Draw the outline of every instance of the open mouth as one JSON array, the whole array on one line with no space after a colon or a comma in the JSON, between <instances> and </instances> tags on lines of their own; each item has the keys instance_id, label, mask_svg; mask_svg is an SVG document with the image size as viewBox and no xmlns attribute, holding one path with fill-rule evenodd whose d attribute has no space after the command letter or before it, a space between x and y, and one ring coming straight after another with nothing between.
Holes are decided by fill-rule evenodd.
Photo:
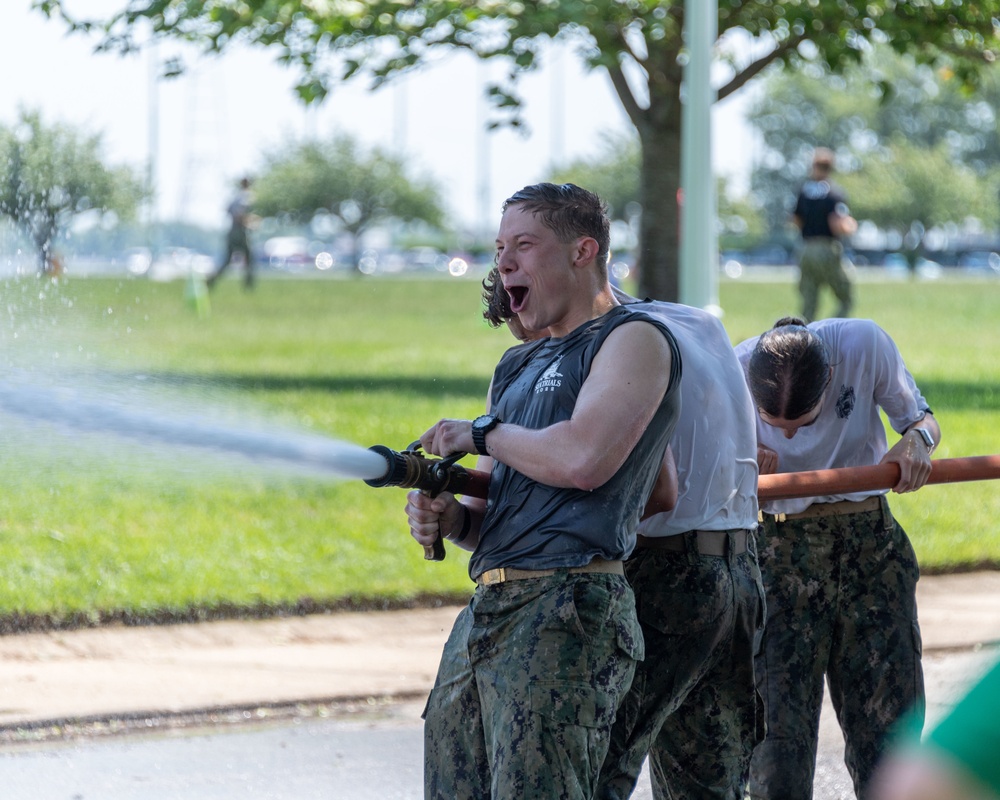
<instances>
[{"instance_id":1,"label":"open mouth","mask_svg":"<svg viewBox=\"0 0 1000 800\"><path fill-rule=\"evenodd\" d=\"M511 286L506 288L510 301L510 305L511 309L515 314L520 312L524 307L528 293L527 287L523 286Z\"/></svg>"}]
</instances>

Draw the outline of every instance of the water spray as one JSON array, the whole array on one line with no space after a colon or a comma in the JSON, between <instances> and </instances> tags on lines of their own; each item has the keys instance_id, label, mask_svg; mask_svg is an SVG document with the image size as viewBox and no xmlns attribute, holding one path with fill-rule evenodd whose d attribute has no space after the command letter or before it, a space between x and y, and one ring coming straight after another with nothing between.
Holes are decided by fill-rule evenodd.
<instances>
[{"instance_id":1,"label":"water spray","mask_svg":"<svg viewBox=\"0 0 1000 800\"><path fill-rule=\"evenodd\" d=\"M172 414L160 409L131 407L117 397L72 388L0 381L0 411L16 415L31 422L47 424L71 434L84 433L107 434L144 444L195 448L225 456L240 456L258 464L266 464L357 479L372 478L384 473L384 460L361 446L316 435L288 431L274 432L254 430L206 420L203 415Z\"/></svg>"},{"instance_id":2,"label":"water spray","mask_svg":"<svg viewBox=\"0 0 1000 800\"><path fill-rule=\"evenodd\" d=\"M256 464L281 466L310 472L363 480L372 487L394 486L418 489L433 497L444 491L483 498L487 495L490 474L464 468L456 463L465 453L457 453L442 459L430 458L422 452L419 440L400 452L380 445L367 448L321 436L284 431L259 431L205 420L202 416L173 414L149 407L138 408L124 403L119 395L92 392L69 386L40 385L17 380L0 381L0 412L16 415L31 422L46 424L73 434L90 433L108 434L140 443L194 448L228 456L241 456ZM425 559L443 561L445 554L441 537L433 545L425 548Z\"/></svg>"}]
</instances>

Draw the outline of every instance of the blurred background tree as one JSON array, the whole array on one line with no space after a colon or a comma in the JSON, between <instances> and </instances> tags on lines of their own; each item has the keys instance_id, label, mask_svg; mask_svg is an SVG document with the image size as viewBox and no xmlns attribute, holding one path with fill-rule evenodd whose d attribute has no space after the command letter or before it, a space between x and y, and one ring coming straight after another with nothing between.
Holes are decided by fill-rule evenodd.
<instances>
[{"instance_id":1,"label":"blurred background tree","mask_svg":"<svg viewBox=\"0 0 1000 800\"><path fill-rule=\"evenodd\" d=\"M409 222L419 220L434 228L445 227L445 213L440 189L431 179L410 176L404 161L377 148L366 150L351 136L340 135L326 141L305 141L291 147L284 146L264 156L263 167L254 184L254 212L263 217L273 217L287 223L326 226L351 234L353 244L353 263L357 269L360 253L359 243L364 234L373 224L390 220Z\"/></svg>"},{"instance_id":2,"label":"blurred background tree","mask_svg":"<svg viewBox=\"0 0 1000 800\"><path fill-rule=\"evenodd\" d=\"M634 240L642 210L639 200L641 187L641 147L637 136L607 132L602 137L597 156L590 158L576 160L555 168L546 176L546 180L555 183L571 182L590 189L606 200L611 220L628 226L630 240ZM748 197L732 196L725 178L719 177L717 181L717 226L721 248L740 248L754 244L766 236L766 227L762 210Z\"/></svg>"},{"instance_id":3,"label":"blurred background tree","mask_svg":"<svg viewBox=\"0 0 1000 800\"><path fill-rule=\"evenodd\" d=\"M103 160L101 135L85 133L63 124L46 125L38 112L23 109L14 124L0 127L0 210L32 244L37 254L40 274L50 274L58 270L54 244L73 222L85 215L96 217L104 227L116 225L118 220L131 219L146 196L142 177L126 167L111 167Z\"/></svg>"},{"instance_id":4,"label":"blurred background tree","mask_svg":"<svg viewBox=\"0 0 1000 800\"><path fill-rule=\"evenodd\" d=\"M640 170L641 148L638 138L634 135L606 132L602 135L597 154L593 157L577 160L555 167L545 179L556 184L573 183L595 192L607 203L611 219L630 223L637 218L641 208L640 202L641 180Z\"/></svg>"},{"instance_id":5,"label":"blurred background tree","mask_svg":"<svg viewBox=\"0 0 1000 800\"><path fill-rule=\"evenodd\" d=\"M946 61L933 68L887 46L879 46L857 64L834 76L816 64L797 72L774 72L766 75L748 118L759 134L764 146L751 173L752 200L761 208L773 239L787 235L791 207L799 185L808 171L815 146L832 147L838 155L834 179L847 191L852 215L890 234L890 245L916 252L926 231L936 227L996 230L1000 219L1000 140L995 109L1000 107L1000 77L995 69L981 73L979 85L972 92Z\"/></svg>"},{"instance_id":6,"label":"blurred background tree","mask_svg":"<svg viewBox=\"0 0 1000 800\"><path fill-rule=\"evenodd\" d=\"M656 267L640 270L640 293L665 300L677 300L679 281L678 259L683 65L687 59L683 38L685 0L575 0L498 3L493 0L441 0L401 3L396 0L372 0L362 3L318 3L311 0L217 0L211 3L166 3L161 0L133 0L103 19L82 19L69 13L62 0L35 0L34 6L47 15L60 17L73 30L102 33L102 48L128 52L149 35L195 41L209 51L223 51L237 42L272 48L279 60L302 69L298 92L306 102L323 99L335 83L366 75L374 88L450 49L462 48L484 59L502 58L510 65L506 79L488 89L499 115L494 124L520 125L518 76L537 67L550 39L571 43L587 67L606 71L623 107L637 131L641 147L639 262ZM996 57L1000 0L969 2L901 2L894 0L718 0L718 27L719 99L732 95L773 63L837 73L857 63L875 44L886 43L899 52L910 52L918 63L937 64L946 54L957 80L970 86Z\"/></svg>"}]
</instances>

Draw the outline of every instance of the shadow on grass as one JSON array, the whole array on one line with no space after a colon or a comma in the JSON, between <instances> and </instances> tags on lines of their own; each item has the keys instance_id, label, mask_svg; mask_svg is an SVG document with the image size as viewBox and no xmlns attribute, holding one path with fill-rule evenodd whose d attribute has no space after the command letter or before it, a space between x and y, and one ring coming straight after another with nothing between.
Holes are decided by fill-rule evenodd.
<instances>
[{"instance_id":1,"label":"shadow on grass","mask_svg":"<svg viewBox=\"0 0 1000 800\"><path fill-rule=\"evenodd\" d=\"M343 392L400 393L438 397L445 394L483 398L487 391L490 379L479 376L359 375L328 375L217 374L205 375L186 373L155 372L143 374L147 385L161 384L166 387L211 387L231 391L283 392L288 391L319 391L333 394Z\"/></svg>"},{"instance_id":2,"label":"shadow on grass","mask_svg":"<svg viewBox=\"0 0 1000 800\"><path fill-rule=\"evenodd\" d=\"M1000 411L1000 386L979 382L964 382L917 379L917 384L932 409L964 411L973 410Z\"/></svg>"}]
</instances>

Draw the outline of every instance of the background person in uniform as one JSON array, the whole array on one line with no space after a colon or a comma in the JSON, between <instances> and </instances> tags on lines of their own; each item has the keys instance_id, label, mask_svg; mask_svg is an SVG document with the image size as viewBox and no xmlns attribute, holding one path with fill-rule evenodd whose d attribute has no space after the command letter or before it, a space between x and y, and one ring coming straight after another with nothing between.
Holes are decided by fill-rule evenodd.
<instances>
[{"instance_id":1,"label":"background person in uniform","mask_svg":"<svg viewBox=\"0 0 1000 800\"><path fill-rule=\"evenodd\" d=\"M767 600L767 615L756 673L767 714L767 735L752 755L750 793L753 798L811 799L825 676L845 740L845 760L858 797L864 798L876 765L887 749L890 729L910 710L922 724L924 696L915 592L919 573L916 557L905 532L893 518L883 490L765 502L757 545ZM760 336L737 345L757 411L758 460L761 474L856 467L894 461L901 471L893 492L913 492L925 484L931 472L930 455L942 437L937 423L891 338L871 320L828 319L806 325L800 318L784 318ZM888 449L880 408L901 438Z\"/></svg>"},{"instance_id":2,"label":"background person in uniform","mask_svg":"<svg viewBox=\"0 0 1000 800\"><path fill-rule=\"evenodd\" d=\"M852 282L850 272L853 268L844 255L842 237L850 237L857 229L856 221L849 215L844 194L830 179L834 164L834 153L826 148L816 148L810 174L798 193L792 219L800 230L803 241L799 264L800 270L799 288L802 300L802 314L807 321L815 319L821 290L825 285L831 289L838 302L835 317L849 317L852 307Z\"/></svg>"},{"instance_id":3,"label":"background person in uniform","mask_svg":"<svg viewBox=\"0 0 1000 800\"><path fill-rule=\"evenodd\" d=\"M743 799L753 747L763 738L763 707L754 682L754 649L764 618L764 593L752 539L758 516L755 412L742 370L722 323L706 311L684 305L651 301L641 302L620 293L619 300L664 321L676 337L686 373L681 385L681 410L670 448L677 466L678 494L676 507L641 521L636 550L626 562L626 574L634 590L647 656L639 667L617 717L595 798L628 798L634 789L648 751L653 797Z\"/></svg>"},{"instance_id":4,"label":"background person in uniform","mask_svg":"<svg viewBox=\"0 0 1000 800\"><path fill-rule=\"evenodd\" d=\"M205 281L210 289L232 262L235 255L240 254L244 268L244 283L246 290L254 287L254 261L249 240L249 231L253 223L251 185L251 179L244 177L239 184L239 190L227 208L231 223L226 239L226 247L224 256L217 270Z\"/></svg>"},{"instance_id":5,"label":"background person in uniform","mask_svg":"<svg viewBox=\"0 0 1000 800\"><path fill-rule=\"evenodd\" d=\"M409 492L406 510L413 537L426 547L440 534L472 552L469 570L478 588L452 628L425 711L425 796L429 798L591 798L608 743L612 721L643 651L632 591L625 579L621 560L633 549L640 514L655 481L677 414L680 361L673 338L660 321L618 305L608 283L609 220L598 197L573 185L541 184L524 188L506 201L497 240L497 263L512 309L528 330L549 332L546 338L511 348L496 367L486 403L490 413L474 421L442 419L419 438L427 453L479 452L478 468L491 471L488 500Z\"/></svg>"}]
</instances>

